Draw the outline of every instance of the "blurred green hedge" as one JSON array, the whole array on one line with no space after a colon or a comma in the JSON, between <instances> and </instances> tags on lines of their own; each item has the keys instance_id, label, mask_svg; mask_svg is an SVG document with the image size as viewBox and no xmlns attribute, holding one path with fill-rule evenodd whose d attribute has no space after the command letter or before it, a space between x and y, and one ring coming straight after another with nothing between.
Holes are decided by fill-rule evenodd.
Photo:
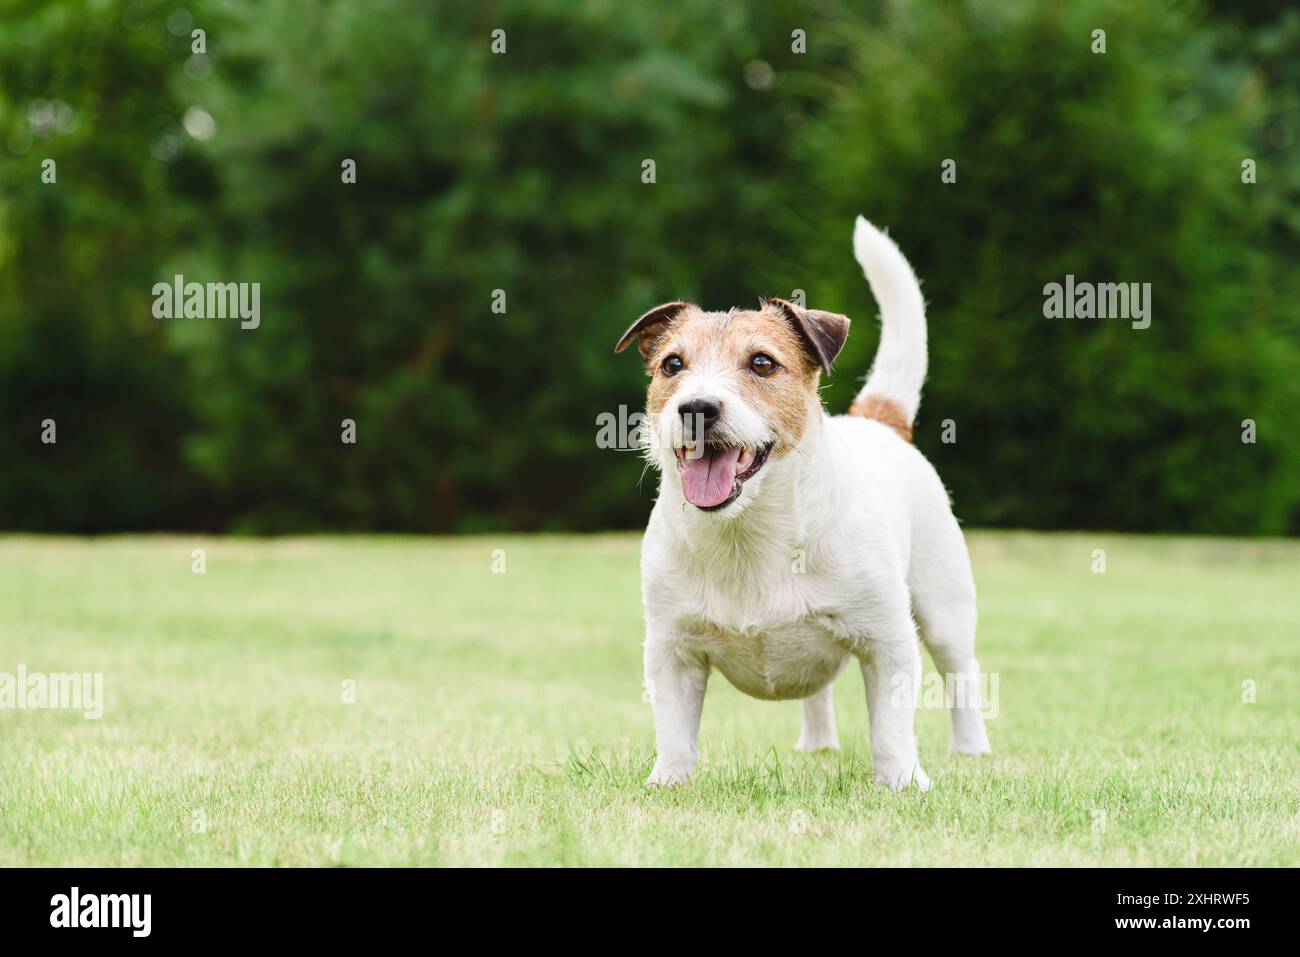
<instances>
[{"instance_id":1,"label":"blurred green hedge","mask_svg":"<svg viewBox=\"0 0 1300 957\"><path fill-rule=\"evenodd\" d=\"M1300 450L1291 438L1300 415L1300 162L1300 16L1264 6L1244 21L1232 6L1021 3L682 2L660 9L608 0L481 3L0 3L0 406L0 527L92 531L157 527L272 532L319 529L442 530L630 528L642 522L655 485L637 454L596 448L597 416L642 403L642 370L610 348L630 320L655 303L682 296L716 308L805 289L810 306L847 312L857 323L825 397L833 411L845 408L876 347L875 306L850 254L851 218L859 212L890 229L921 275L930 309L931 373L916 430L969 524L1278 534L1300 532ZM262 326L251 332L228 320L154 320L151 287L179 273L194 281L260 282ZM1069 274L1086 281L1152 283L1152 325L1043 318L1043 286ZM340 443L341 420L357 421L357 444ZM42 159L57 160L57 184L41 183ZM57 421L58 444L39 441L45 418ZM1240 182L1244 158L1257 161L1258 183ZM1241 443L1242 419L1257 422L1257 444ZM942 160L956 161L957 182L940 182ZM341 182L343 160L356 160L357 183ZM956 422L957 443L940 442L943 420ZM506 30L506 53L489 49L496 28ZM206 54L192 53L194 28L205 30ZM642 183L643 160L655 160L656 183ZM1106 53L1091 52L1097 28L1106 30Z\"/></svg>"}]
</instances>

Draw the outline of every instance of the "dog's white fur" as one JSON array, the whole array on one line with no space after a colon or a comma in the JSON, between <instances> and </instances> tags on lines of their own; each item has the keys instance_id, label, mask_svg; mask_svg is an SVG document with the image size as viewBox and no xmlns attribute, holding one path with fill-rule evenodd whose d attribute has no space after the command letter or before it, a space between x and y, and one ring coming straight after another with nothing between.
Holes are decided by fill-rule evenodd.
<instances>
[{"instance_id":1,"label":"dog's white fur","mask_svg":"<svg viewBox=\"0 0 1300 957\"><path fill-rule=\"evenodd\" d=\"M952 707L952 750L973 755L990 751L978 700L979 666L975 658L976 596L966 546L942 483L929 462L894 430L876 420L849 415L829 416L818 402L795 453L770 461L744 487L739 498L720 512L700 511L686 501L674 459L682 421L675 400L652 420L652 456L661 472L660 490L643 541L642 574L646 621L645 678L654 709L657 759L647 784L672 784L688 780L697 764L697 740L707 680L713 667L751 696L767 699L803 698L804 715L798 750L839 749L829 685L851 657L858 661L864 677L870 716L871 747L877 779L893 788L930 786L918 758L913 715L922 672L917 628L939 671L962 683L961 707ZM892 399L911 421L917 409L927 361L924 304L916 278L902 253L886 235L858 217L853 248L881 307L883 327L878 353L862 393ZM723 398L726 412L720 426L737 444L763 445L774 430L727 385L724 369L695 361L675 392L678 400L705 395Z\"/></svg>"}]
</instances>

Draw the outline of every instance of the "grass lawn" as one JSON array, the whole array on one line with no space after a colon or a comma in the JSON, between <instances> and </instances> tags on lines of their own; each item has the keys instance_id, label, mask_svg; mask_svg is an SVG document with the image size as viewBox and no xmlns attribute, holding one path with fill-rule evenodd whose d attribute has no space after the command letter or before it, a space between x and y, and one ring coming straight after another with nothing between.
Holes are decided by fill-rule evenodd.
<instances>
[{"instance_id":1,"label":"grass lawn","mask_svg":"<svg viewBox=\"0 0 1300 957\"><path fill-rule=\"evenodd\" d=\"M637 536L265 539L0 537L0 672L103 672L105 707L100 721L57 710L0 710L0 865L1298 865L1300 853L1300 542L971 533L981 603L980 662L999 677L999 715L988 724L995 754L986 760L948 757L946 711L918 713L922 759L935 784L929 794L894 794L872 784L861 674L848 667L835 686L842 754L795 754L800 705L750 700L715 673L704 711L701 772L693 784L662 792L642 788L653 759L652 718L641 688ZM191 573L193 548L206 548L207 574ZM1095 548L1106 549L1106 574L1091 573ZM493 549L505 550L506 573L493 574ZM355 703L344 703L346 681L355 682Z\"/></svg>"}]
</instances>

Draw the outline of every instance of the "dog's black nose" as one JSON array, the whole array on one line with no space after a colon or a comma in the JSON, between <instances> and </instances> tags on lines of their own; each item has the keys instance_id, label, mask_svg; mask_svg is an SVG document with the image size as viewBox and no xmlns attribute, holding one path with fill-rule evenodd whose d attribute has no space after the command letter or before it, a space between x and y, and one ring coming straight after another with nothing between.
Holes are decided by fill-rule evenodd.
<instances>
[{"instance_id":1,"label":"dog's black nose","mask_svg":"<svg viewBox=\"0 0 1300 957\"><path fill-rule=\"evenodd\" d=\"M708 429L717 421L721 414L721 402L708 398L695 398L681 402L679 406L679 412L689 433L693 432L697 425L702 425L703 429Z\"/></svg>"}]
</instances>

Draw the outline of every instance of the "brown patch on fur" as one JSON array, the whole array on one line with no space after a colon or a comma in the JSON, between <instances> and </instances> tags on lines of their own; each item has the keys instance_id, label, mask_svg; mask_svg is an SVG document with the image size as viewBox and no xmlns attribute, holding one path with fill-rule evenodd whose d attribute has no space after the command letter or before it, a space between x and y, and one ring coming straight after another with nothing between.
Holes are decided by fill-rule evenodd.
<instances>
[{"instance_id":1,"label":"brown patch on fur","mask_svg":"<svg viewBox=\"0 0 1300 957\"><path fill-rule=\"evenodd\" d=\"M652 378L648 392L648 411L656 416L672 398L682 377L665 375L660 366L668 355L679 355L688 371L694 364L703 364L710 370L727 376L731 386L743 400L778 436L772 455L779 456L797 445L806 430L809 415L820 406L816 393L821 370L817 361L810 357L798 333L777 309L721 313L690 310L678 313L664 331L654 339L645 363ZM770 376L760 376L750 370L749 362L757 352L771 356L779 366Z\"/></svg>"},{"instance_id":2,"label":"brown patch on fur","mask_svg":"<svg viewBox=\"0 0 1300 957\"><path fill-rule=\"evenodd\" d=\"M907 442L913 443L913 435L910 421L897 403L890 399L877 395L866 395L854 403L849 410L849 414L877 420L893 429Z\"/></svg>"}]
</instances>

